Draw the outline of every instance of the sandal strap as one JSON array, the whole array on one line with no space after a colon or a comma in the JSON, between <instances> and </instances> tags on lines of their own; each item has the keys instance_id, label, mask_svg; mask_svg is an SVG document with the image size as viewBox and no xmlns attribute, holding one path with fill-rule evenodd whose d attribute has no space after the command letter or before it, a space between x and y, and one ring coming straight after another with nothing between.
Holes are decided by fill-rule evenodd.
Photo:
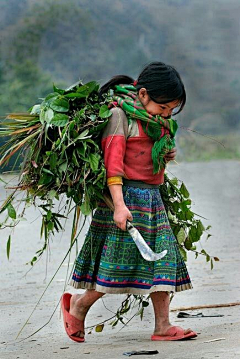
<instances>
[{"instance_id":1,"label":"sandal strap","mask_svg":"<svg viewBox=\"0 0 240 359\"><path fill-rule=\"evenodd\" d=\"M69 335L72 335L80 331L81 332L84 334L85 334L84 327L84 321L80 320L73 316L68 312L66 312L65 315L65 320L68 330Z\"/></svg>"},{"instance_id":2,"label":"sandal strap","mask_svg":"<svg viewBox=\"0 0 240 359\"><path fill-rule=\"evenodd\" d=\"M170 328L169 328L165 335L168 336L174 337L175 336L184 336L184 329L178 326L174 326Z\"/></svg>"}]
</instances>

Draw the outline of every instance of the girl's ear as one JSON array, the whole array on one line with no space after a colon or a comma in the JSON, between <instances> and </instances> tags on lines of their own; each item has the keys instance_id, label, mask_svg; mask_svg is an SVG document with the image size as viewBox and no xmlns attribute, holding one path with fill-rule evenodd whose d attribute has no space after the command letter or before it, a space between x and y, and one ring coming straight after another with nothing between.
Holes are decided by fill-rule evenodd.
<instances>
[{"instance_id":1,"label":"girl's ear","mask_svg":"<svg viewBox=\"0 0 240 359\"><path fill-rule=\"evenodd\" d=\"M140 100L143 105L144 106L145 106L149 103L150 99L150 98L147 92L146 88L141 88L138 93L139 100Z\"/></svg>"}]
</instances>

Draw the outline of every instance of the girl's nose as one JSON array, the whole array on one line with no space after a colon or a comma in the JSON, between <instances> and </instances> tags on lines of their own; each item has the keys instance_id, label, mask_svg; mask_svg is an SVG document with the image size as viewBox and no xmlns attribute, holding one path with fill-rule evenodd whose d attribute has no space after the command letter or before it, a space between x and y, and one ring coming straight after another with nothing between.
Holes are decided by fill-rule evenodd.
<instances>
[{"instance_id":1,"label":"girl's nose","mask_svg":"<svg viewBox=\"0 0 240 359\"><path fill-rule=\"evenodd\" d=\"M172 112L172 110L166 109L164 109L161 115L163 116L161 117L167 117L171 116Z\"/></svg>"}]
</instances>

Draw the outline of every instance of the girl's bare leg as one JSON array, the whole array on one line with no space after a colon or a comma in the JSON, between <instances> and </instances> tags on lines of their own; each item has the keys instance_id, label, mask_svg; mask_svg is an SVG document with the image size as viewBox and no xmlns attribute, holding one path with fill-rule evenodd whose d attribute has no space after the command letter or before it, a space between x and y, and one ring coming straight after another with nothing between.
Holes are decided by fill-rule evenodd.
<instances>
[{"instance_id":1,"label":"girl's bare leg","mask_svg":"<svg viewBox=\"0 0 240 359\"><path fill-rule=\"evenodd\" d=\"M168 329L172 327L169 320L169 313L170 297L168 292L155 292L150 294L150 295L153 305L155 316L155 324L154 335L165 335ZM185 334L189 333L193 330L189 329L188 329L184 331Z\"/></svg>"},{"instance_id":2,"label":"girl's bare leg","mask_svg":"<svg viewBox=\"0 0 240 359\"><path fill-rule=\"evenodd\" d=\"M80 320L84 321L87 313L91 306L100 298L105 294L101 293L94 290L87 290L82 294L76 294L72 295L70 303L70 309L69 313L73 316ZM74 334L74 336L84 337L84 332L83 334L80 330L78 333Z\"/></svg>"}]
</instances>

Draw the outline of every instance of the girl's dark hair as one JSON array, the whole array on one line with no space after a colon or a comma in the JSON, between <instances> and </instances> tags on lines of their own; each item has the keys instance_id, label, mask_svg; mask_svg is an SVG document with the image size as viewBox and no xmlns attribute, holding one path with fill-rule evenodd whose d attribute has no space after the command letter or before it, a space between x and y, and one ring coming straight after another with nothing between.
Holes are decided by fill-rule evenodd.
<instances>
[{"instance_id":1,"label":"girl's dark hair","mask_svg":"<svg viewBox=\"0 0 240 359\"><path fill-rule=\"evenodd\" d=\"M152 62L144 67L137 80L137 84L135 86L138 91L142 88L146 88L147 92L149 96L154 102L162 104L177 100L179 101L179 110L175 114L181 112L186 102L186 94L184 86L180 76L176 69L173 66L167 65L161 62ZM114 77L101 87L100 91L100 95L107 91L115 85L120 84L133 84L134 80L130 77L122 75L119 75Z\"/></svg>"},{"instance_id":2,"label":"girl's dark hair","mask_svg":"<svg viewBox=\"0 0 240 359\"><path fill-rule=\"evenodd\" d=\"M111 78L111 79L100 88L99 93L100 97L103 93L106 93L110 88L114 88L115 85L124 84L133 84L134 80L134 79L128 76L124 75L118 75Z\"/></svg>"}]
</instances>

